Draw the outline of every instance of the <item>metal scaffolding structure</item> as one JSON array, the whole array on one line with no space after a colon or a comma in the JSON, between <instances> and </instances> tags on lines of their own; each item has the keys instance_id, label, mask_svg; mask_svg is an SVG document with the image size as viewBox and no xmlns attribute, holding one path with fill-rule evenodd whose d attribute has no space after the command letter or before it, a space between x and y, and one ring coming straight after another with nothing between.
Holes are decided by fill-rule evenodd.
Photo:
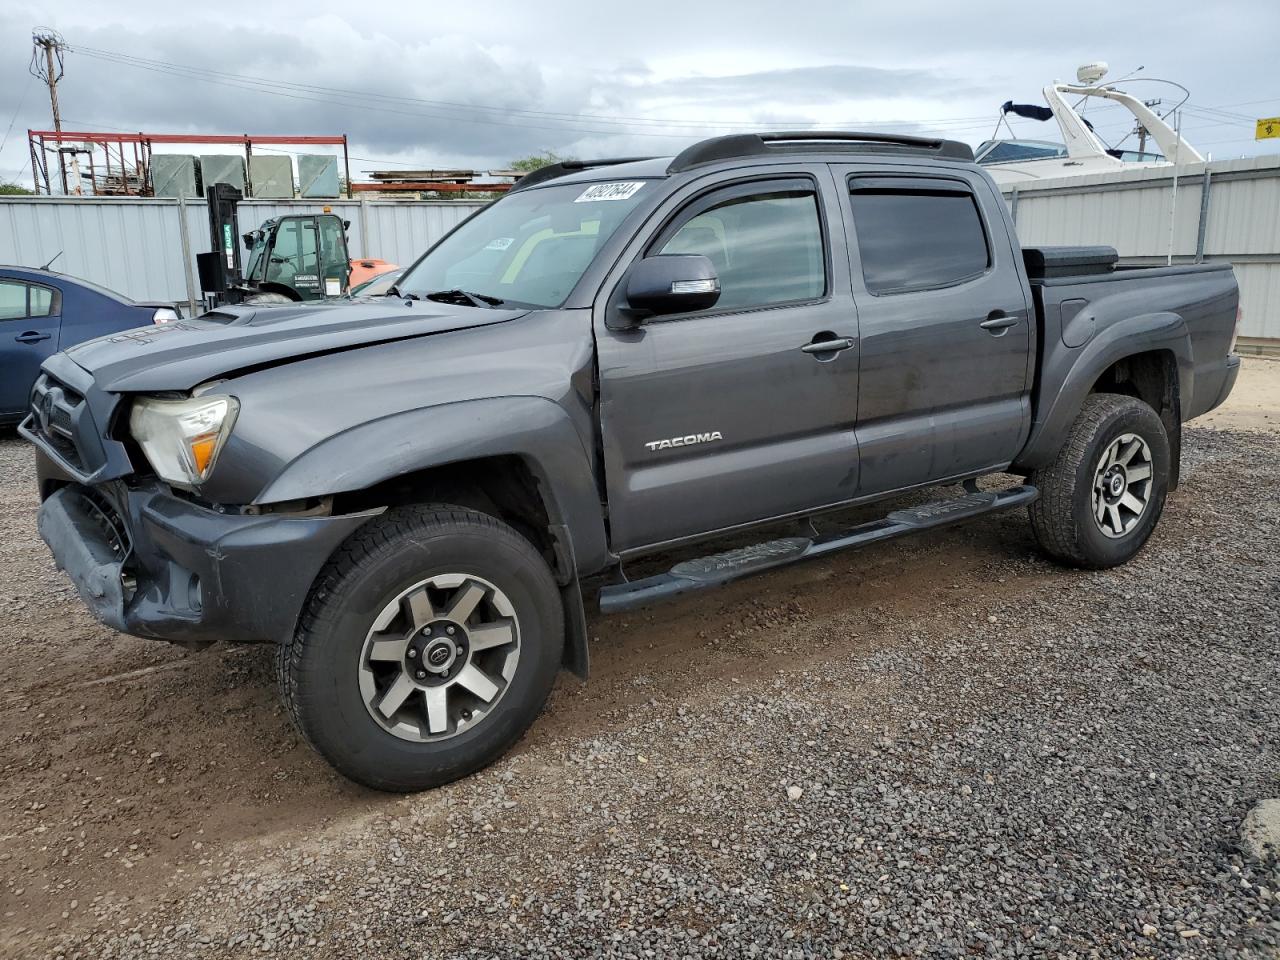
<instances>
[{"instance_id":1,"label":"metal scaffolding structure","mask_svg":"<svg viewBox=\"0 0 1280 960\"><path fill-rule=\"evenodd\" d=\"M297 146L320 145L341 146L347 197L351 194L347 136L307 136L192 134L119 133L55 130L28 130L29 149L36 192L52 195L66 156L87 156L88 172L87 178L97 195L152 196L154 188L151 166L153 144L236 145L244 148L246 163L252 157L253 146ZM100 148L104 161L100 172L97 154ZM49 162L50 154L59 158L53 166Z\"/></svg>"}]
</instances>

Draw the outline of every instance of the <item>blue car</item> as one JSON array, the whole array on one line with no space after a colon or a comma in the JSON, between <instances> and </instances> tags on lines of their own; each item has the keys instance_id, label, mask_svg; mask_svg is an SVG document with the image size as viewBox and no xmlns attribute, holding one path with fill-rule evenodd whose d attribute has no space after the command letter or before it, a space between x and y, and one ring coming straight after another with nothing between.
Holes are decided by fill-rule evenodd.
<instances>
[{"instance_id":1,"label":"blue car","mask_svg":"<svg viewBox=\"0 0 1280 960\"><path fill-rule=\"evenodd\" d=\"M15 423L25 416L29 393L44 360L52 354L89 339L145 325L163 323L180 318L173 303L153 302L139 303L92 283L43 269L0 265L0 425Z\"/></svg>"}]
</instances>

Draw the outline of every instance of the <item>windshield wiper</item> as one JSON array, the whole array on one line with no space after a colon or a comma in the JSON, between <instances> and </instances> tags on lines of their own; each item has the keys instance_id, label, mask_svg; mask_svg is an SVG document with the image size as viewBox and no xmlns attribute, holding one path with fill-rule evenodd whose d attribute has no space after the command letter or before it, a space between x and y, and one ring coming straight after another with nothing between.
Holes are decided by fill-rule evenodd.
<instances>
[{"instance_id":1,"label":"windshield wiper","mask_svg":"<svg viewBox=\"0 0 1280 960\"><path fill-rule=\"evenodd\" d=\"M425 295L425 299L434 301L467 305L477 307L498 306L504 303L503 299L483 294L475 293L459 289L451 289L431 292Z\"/></svg>"}]
</instances>

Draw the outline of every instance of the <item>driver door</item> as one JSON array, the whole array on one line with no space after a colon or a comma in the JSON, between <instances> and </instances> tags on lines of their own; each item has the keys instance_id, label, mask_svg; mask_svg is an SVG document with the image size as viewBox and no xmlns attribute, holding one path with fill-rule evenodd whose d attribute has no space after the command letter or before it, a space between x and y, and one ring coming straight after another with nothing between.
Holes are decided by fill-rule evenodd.
<instances>
[{"instance_id":1,"label":"driver door","mask_svg":"<svg viewBox=\"0 0 1280 960\"><path fill-rule=\"evenodd\" d=\"M613 544L620 551L636 550L852 498L859 478L854 432L858 393L857 318L850 293L839 208L818 186L825 168L814 166L788 176L732 183L712 189L692 187L669 202L661 227L633 246L629 261L662 254L702 254L715 266L723 292L714 308L627 324L624 318L626 273L616 277L596 317L601 422ZM838 338L851 340L847 349L825 353L805 351L814 341Z\"/></svg>"}]
</instances>

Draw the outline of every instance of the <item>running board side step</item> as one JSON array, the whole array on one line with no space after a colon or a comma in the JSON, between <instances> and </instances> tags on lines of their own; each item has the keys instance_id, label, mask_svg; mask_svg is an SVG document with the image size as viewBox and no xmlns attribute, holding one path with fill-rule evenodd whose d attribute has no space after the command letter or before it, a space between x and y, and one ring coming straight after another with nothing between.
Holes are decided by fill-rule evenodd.
<instances>
[{"instance_id":1,"label":"running board side step","mask_svg":"<svg viewBox=\"0 0 1280 960\"><path fill-rule=\"evenodd\" d=\"M859 525L848 530L815 537L789 537L765 542L679 563L668 572L643 579L604 587L599 594L600 611L607 614L625 611L695 591L718 587L756 573L925 530L945 526L980 516L1030 504L1039 497L1039 490L1030 484L1005 489L973 493L891 512L884 518Z\"/></svg>"}]
</instances>

